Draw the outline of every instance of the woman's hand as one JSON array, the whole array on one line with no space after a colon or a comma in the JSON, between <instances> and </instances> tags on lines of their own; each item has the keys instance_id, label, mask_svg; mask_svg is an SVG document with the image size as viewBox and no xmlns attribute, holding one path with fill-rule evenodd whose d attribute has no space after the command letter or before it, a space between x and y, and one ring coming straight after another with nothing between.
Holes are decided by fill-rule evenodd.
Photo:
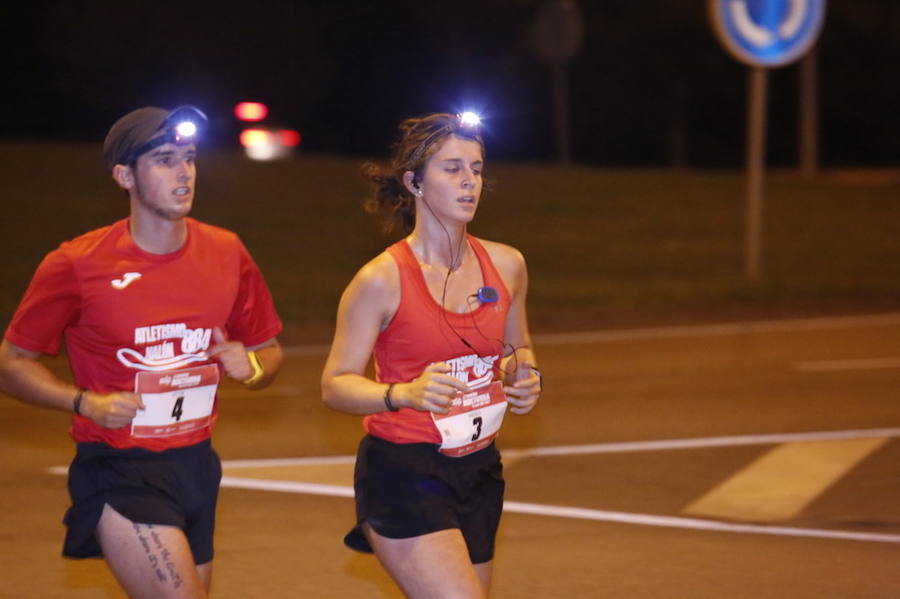
<instances>
[{"instance_id":1,"label":"woman's hand","mask_svg":"<svg viewBox=\"0 0 900 599\"><path fill-rule=\"evenodd\" d=\"M422 411L444 414L449 413L449 406L454 396L459 392L465 393L471 391L464 382L446 373L451 372L451 367L443 361L431 364L424 369L420 376L411 382L395 385L392 396L394 404L400 407L406 407Z\"/></svg>"},{"instance_id":2,"label":"woman's hand","mask_svg":"<svg viewBox=\"0 0 900 599\"><path fill-rule=\"evenodd\" d=\"M515 379L510 381L508 377L503 389L511 406L510 411L516 414L525 414L531 411L535 406L542 390L542 382L537 370L529 362L523 362L515 373Z\"/></svg>"}]
</instances>

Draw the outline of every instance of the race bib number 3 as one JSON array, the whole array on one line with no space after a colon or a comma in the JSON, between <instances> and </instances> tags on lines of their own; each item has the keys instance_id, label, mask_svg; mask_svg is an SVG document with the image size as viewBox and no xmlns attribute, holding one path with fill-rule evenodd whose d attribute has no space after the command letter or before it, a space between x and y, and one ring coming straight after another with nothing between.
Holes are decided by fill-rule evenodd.
<instances>
[{"instance_id":1,"label":"race bib number 3","mask_svg":"<svg viewBox=\"0 0 900 599\"><path fill-rule=\"evenodd\" d=\"M217 365L207 365L193 368L163 372L141 372L135 375L135 392L140 394L145 405L145 409L138 412L132 423L132 436L137 437L166 437L185 433L207 426L211 419L219 377L219 371Z\"/></svg>"},{"instance_id":2,"label":"race bib number 3","mask_svg":"<svg viewBox=\"0 0 900 599\"><path fill-rule=\"evenodd\" d=\"M454 457L466 455L487 447L498 433L507 408L507 401L500 382L496 381L488 386L473 392L457 396L451 404L449 414L431 414L436 426L442 437L441 453Z\"/></svg>"}]
</instances>

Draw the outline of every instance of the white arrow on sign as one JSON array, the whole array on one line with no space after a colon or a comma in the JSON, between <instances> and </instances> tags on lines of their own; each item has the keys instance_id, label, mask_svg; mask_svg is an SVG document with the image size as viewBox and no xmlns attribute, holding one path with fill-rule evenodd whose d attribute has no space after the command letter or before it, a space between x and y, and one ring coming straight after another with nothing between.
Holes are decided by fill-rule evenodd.
<instances>
[{"instance_id":1,"label":"white arrow on sign","mask_svg":"<svg viewBox=\"0 0 900 599\"><path fill-rule=\"evenodd\" d=\"M746 0L733 0L729 6L731 17L736 27L748 42L759 48L768 46L775 41L775 33L767 28L757 24L750 15ZM777 34L783 39L787 39L793 36L803 24L807 5L801 0L788 0L790 5L788 13L784 21L780 24Z\"/></svg>"}]
</instances>

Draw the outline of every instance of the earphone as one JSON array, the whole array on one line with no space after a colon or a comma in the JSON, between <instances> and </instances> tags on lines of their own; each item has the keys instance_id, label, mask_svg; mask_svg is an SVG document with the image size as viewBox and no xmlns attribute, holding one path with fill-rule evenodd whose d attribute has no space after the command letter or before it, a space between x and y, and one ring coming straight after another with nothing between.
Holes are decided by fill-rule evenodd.
<instances>
[{"instance_id":1,"label":"earphone","mask_svg":"<svg viewBox=\"0 0 900 599\"><path fill-rule=\"evenodd\" d=\"M464 345L477 354L479 353L472 344L459 333L450 321L444 308L448 283L454 269L463 252L463 245L465 241L465 234L461 238L455 253L449 232L428 202L424 199L421 184L413 178L408 184L416 190L417 195L421 197L424 204L446 234L450 253L450 266L444 279L440 303L442 310L443 320L451 331ZM473 324L481 337L489 341L498 341L505 348L506 344L497 339L491 339L485 336L478 327L471 310L471 298L476 298L480 303L485 304L495 303L499 301L499 295L495 287L489 286L482 286L477 289L476 293L469 296L467 302L469 313L473 320Z\"/></svg>"},{"instance_id":2,"label":"earphone","mask_svg":"<svg viewBox=\"0 0 900 599\"><path fill-rule=\"evenodd\" d=\"M443 320L452 333L467 347L478 355L478 350L458 332L449 319L444 307L446 299L447 287L454 268L457 262L462 254L465 241L465 233L460 239L460 243L455 252L450 234L448 230L423 196L422 201L443 230L446 235L450 252L450 263L443 283L440 303ZM477 293L469 297L477 297L483 303L492 303L497 301L497 292L493 287L483 286L478 289ZM417 190L417 194L421 197L423 192L419 183L412 181L411 185ZM482 294L486 297L490 296L490 292L493 292L494 300L482 300ZM487 338L478 330L482 337Z\"/></svg>"},{"instance_id":3,"label":"earphone","mask_svg":"<svg viewBox=\"0 0 900 599\"><path fill-rule=\"evenodd\" d=\"M449 280L455 269L461 267L464 258L466 239L465 226L455 249L452 238L447 228L423 195L421 172L407 171L403 177L407 189L420 199L447 237L450 261L442 286L440 302L440 314L438 320L443 322L452 334L480 360L490 367L494 366L493 361L489 361L482 357L482 352L477 349L460 333L449 319L445 305ZM468 313L474 329L481 338L493 346L495 342L500 345L499 353L502 357L513 356L514 370L518 369L517 347L500 339L488 336L480 329L472 305L473 298L482 304L497 304L500 298L497 289L489 285L483 285L466 299ZM416 151L413 156L417 156L420 150L428 146L430 141L434 141L435 132ZM509 374L508 367L500 369L505 374ZM489 353L493 354L496 350L490 348Z\"/></svg>"}]
</instances>

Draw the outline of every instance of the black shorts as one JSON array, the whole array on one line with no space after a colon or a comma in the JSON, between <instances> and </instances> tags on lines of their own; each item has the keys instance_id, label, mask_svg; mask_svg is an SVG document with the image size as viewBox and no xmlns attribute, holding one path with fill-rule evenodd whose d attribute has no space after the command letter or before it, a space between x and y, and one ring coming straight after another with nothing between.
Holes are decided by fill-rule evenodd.
<instances>
[{"instance_id":1,"label":"black shorts","mask_svg":"<svg viewBox=\"0 0 900 599\"><path fill-rule=\"evenodd\" d=\"M68 487L72 503L64 518L67 530L63 551L63 556L76 558L101 557L102 552L95 533L104 505L109 504L114 510L133 522L177 526L185 532L196 564L203 564L212 560L215 511L222 472L219 458L208 440L191 446L158 452L141 449L118 449L96 443L79 443L75 457L69 469Z\"/></svg>"},{"instance_id":2,"label":"black shorts","mask_svg":"<svg viewBox=\"0 0 900 599\"><path fill-rule=\"evenodd\" d=\"M460 529L466 542L472 563L483 563L493 559L495 540L503 505L504 483L499 452L493 444L482 450L463 457L448 457L438 452L435 444L426 443L396 444L367 434L359 444L354 479L357 519L357 526L343 539L347 546L358 551L373 552L361 528L362 523L368 523L379 535L390 538L409 538L447 529Z\"/></svg>"}]
</instances>

